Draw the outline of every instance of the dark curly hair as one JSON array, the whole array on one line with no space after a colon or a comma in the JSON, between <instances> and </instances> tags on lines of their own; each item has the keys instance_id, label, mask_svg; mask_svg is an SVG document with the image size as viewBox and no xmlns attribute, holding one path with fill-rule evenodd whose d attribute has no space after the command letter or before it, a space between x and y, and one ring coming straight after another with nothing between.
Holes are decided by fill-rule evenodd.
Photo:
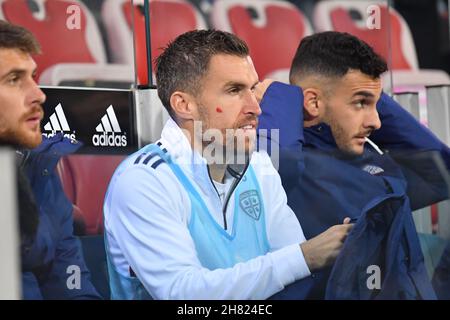
<instances>
[{"instance_id":1,"label":"dark curly hair","mask_svg":"<svg viewBox=\"0 0 450 320\"><path fill-rule=\"evenodd\" d=\"M358 70L365 74L374 78L379 78L388 68L385 60L379 55L366 43L351 34L331 31L318 33L304 38L299 45L291 66L289 79L291 83L295 83L304 78L311 75L316 75L339 78L344 76L350 70Z\"/></svg>"}]
</instances>

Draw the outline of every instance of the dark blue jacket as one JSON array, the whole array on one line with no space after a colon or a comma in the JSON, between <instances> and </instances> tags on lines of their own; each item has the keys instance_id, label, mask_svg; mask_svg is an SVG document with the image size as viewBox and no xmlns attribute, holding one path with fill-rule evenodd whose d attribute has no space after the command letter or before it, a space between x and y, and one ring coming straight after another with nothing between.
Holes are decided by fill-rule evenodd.
<instances>
[{"instance_id":1,"label":"dark blue jacket","mask_svg":"<svg viewBox=\"0 0 450 320\"><path fill-rule=\"evenodd\" d=\"M380 155L368 145L361 157L349 158L338 150L329 127L323 124L303 129L303 98L300 88L279 83L273 83L268 89L261 104L263 112L260 118L259 128L268 129L279 128L280 160L279 172L288 197L288 203L297 215L307 239L314 237L333 225L342 223L345 217L359 219L357 224L366 225L370 219L370 212L378 208L375 204L382 202L386 210L395 203L402 202L396 207L395 216L403 216L401 224L393 224L394 219L387 221L389 228L381 229L368 229L361 235L367 239L381 230L387 238L391 227L397 231L403 228L413 228L409 194L414 196L414 208L433 203L448 197L445 181L434 167L430 168L430 157L435 158L436 152L445 157L446 165L450 164L450 150L384 93L377 106L382 124L382 128L372 139L379 143L385 141L385 145L381 144L382 149L388 147L392 153L407 165L401 166L388 155ZM404 238L400 244L405 252L405 258L410 254L414 254L414 260L417 264L410 267L420 269L420 276L415 277L422 284L423 258L419 247L414 245L412 251L408 249L410 244L416 241ZM377 261L386 273L385 258L380 253L389 251L384 242L374 242L379 251L377 257L356 262L356 258L346 262L353 263L363 269L362 262L373 264ZM326 281L317 281L314 290L306 297L315 298L323 298ZM341 255L348 253L351 247L366 250L361 247L355 246L364 243L361 238L354 242L355 233L353 231ZM434 298L429 285L418 293L405 294L406 297L419 296L427 298ZM367 298L366 295L356 293L350 281L345 288L353 298ZM339 281L340 273L335 272L328 283L332 286ZM398 298L404 290L400 286L397 292L392 291L392 298ZM330 270L324 270L317 277L326 280ZM408 183L420 183L425 185L411 188ZM301 290L299 297L304 297L305 292ZM394 183L397 191L394 197ZM415 228L408 233L415 234ZM416 142L408 142L408 137ZM334 298L345 297L328 295ZM294 294L290 298L298 298Z\"/></svg>"},{"instance_id":2,"label":"dark blue jacket","mask_svg":"<svg viewBox=\"0 0 450 320\"><path fill-rule=\"evenodd\" d=\"M334 265L326 287L326 299L437 299L426 270L419 240L412 217L408 199L405 193L405 187L402 180L394 177L383 176L384 181L392 189L383 196L379 196L366 205L351 232L345 242L343 248ZM373 267L378 268L378 274L374 273ZM377 286L372 287L374 281L379 281ZM373 276L378 277L378 280L374 280Z\"/></svg>"},{"instance_id":3,"label":"dark blue jacket","mask_svg":"<svg viewBox=\"0 0 450 320\"><path fill-rule=\"evenodd\" d=\"M55 169L59 159L63 156L75 152L79 147L78 143L73 143L59 134L51 138L43 138L42 144L25 155L24 169L29 181L37 204L39 208L39 223L36 237L30 246L23 246L21 251L22 265L22 287L24 299L101 299L91 282L89 272L85 265L79 241L73 234L72 205L66 197ZM66 283L72 284L76 283L70 276L76 274L70 266L74 266L80 270L80 290Z\"/></svg>"}]
</instances>

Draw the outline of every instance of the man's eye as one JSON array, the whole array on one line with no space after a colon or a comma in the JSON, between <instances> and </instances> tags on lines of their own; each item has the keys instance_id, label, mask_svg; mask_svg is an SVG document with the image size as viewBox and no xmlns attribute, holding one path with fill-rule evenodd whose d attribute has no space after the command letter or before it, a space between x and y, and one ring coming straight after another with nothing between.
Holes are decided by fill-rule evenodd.
<instances>
[{"instance_id":1,"label":"man's eye","mask_svg":"<svg viewBox=\"0 0 450 320\"><path fill-rule=\"evenodd\" d=\"M230 88L228 91L229 93L234 94L239 92L239 89L236 87L232 87L234 88Z\"/></svg>"},{"instance_id":2,"label":"man's eye","mask_svg":"<svg viewBox=\"0 0 450 320\"><path fill-rule=\"evenodd\" d=\"M355 104L356 107L359 108L364 108L366 105L366 101L364 100L359 100L361 101L356 101Z\"/></svg>"},{"instance_id":3,"label":"man's eye","mask_svg":"<svg viewBox=\"0 0 450 320\"><path fill-rule=\"evenodd\" d=\"M19 77L15 76L12 76L14 77L10 77L8 80L8 83L12 85L16 84L19 80Z\"/></svg>"}]
</instances>

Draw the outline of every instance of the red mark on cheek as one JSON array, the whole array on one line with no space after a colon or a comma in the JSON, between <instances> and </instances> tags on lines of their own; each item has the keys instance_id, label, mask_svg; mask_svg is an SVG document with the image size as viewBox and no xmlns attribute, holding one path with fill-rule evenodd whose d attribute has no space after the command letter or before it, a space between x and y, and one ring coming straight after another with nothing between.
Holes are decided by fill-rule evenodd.
<instances>
[{"instance_id":1,"label":"red mark on cheek","mask_svg":"<svg viewBox=\"0 0 450 320\"><path fill-rule=\"evenodd\" d=\"M222 113L223 111L221 107L219 105L216 109L217 114L218 113Z\"/></svg>"}]
</instances>

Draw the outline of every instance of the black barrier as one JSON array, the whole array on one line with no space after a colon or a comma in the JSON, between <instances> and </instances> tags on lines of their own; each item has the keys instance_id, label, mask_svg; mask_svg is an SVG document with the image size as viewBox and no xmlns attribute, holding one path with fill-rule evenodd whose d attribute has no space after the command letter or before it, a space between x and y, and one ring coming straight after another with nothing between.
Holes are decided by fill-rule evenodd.
<instances>
[{"instance_id":1,"label":"black barrier","mask_svg":"<svg viewBox=\"0 0 450 320\"><path fill-rule=\"evenodd\" d=\"M91 154L128 154L138 150L133 94L131 90L121 90L51 87L42 88L47 97L44 107L44 118L42 122L42 131L44 136L51 136L61 131L68 138L75 139L82 142L83 146L78 153Z\"/></svg>"}]
</instances>

